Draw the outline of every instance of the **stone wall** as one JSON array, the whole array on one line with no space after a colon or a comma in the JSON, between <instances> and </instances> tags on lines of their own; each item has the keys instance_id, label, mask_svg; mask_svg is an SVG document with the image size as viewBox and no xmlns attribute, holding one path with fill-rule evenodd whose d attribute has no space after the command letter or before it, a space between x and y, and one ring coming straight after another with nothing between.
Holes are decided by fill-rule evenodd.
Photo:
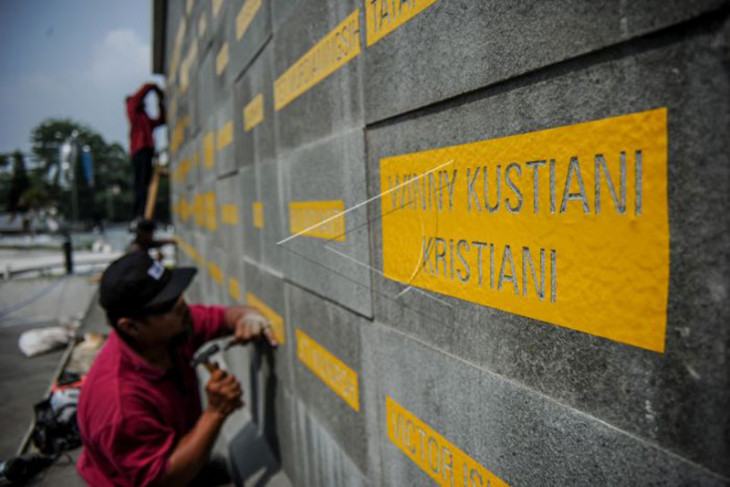
<instances>
[{"instance_id":1,"label":"stone wall","mask_svg":"<svg viewBox=\"0 0 730 487\"><path fill-rule=\"evenodd\" d=\"M188 295L189 301L254 304L270 316L282 345L274 351L263 345L232 349L219 359L243 382L247 407L227 422L221 444L241 479L305 486L376 485L725 485L730 477L730 406L728 380L730 241L730 150L729 5L721 0L482 1L460 0L172 0L167 2L165 70L167 78L173 210L183 265L197 265L201 270Z\"/></svg>"}]
</instances>

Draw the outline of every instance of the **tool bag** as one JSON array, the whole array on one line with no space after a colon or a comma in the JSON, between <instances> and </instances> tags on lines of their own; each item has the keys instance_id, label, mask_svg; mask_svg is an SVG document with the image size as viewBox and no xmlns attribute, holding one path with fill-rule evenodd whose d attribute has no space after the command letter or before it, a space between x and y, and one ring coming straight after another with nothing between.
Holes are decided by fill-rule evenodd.
<instances>
[{"instance_id":1,"label":"tool bag","mask_svg":"<svg viewBox=\"0 0 730 487\"><path fill-rule=\"evenodd\" d=\"M32 440L34 444L43 454L59 456L61 452L75 448L81 445L81 440L77 422L76 403L67 403L58 408L54 409L51 404L51 399L46 399L34 405L35 417L35 423L32 433Z\"/></svg>"}]
</instances>

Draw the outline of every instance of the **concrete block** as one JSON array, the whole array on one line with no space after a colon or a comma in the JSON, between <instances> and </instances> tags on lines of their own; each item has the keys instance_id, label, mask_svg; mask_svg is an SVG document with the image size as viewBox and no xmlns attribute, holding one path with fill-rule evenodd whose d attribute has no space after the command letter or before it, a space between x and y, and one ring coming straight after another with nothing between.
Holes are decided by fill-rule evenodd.
<instances>
[{"instance_id":1,"label":"concrete block","mask_svg":"<svg viewBox=\"0 0 730 487\"><path fill-rule=\"evenodd\" d=\"M255 167L240 167L238 174L238 189L242 204L241 211L241 215L243 238L243 254L246 259L255 262L261 262L261 239L259 229L254 226L253 213L253 206L259 199L258 194L257 177Z\"/></svg>"},{"instance_id":2,"label":"concrete block","mask_svg":"<svg viewBox=\"0 0 730 487\"><path fill-rule=\"evenodd\" d=\"M728 235L717 227L717 217L728 212L728 141L724 135L730 91L720 63L728 26L720 19L680 31L668 31L634 47L627 46L622 56L607 55L586 66L569 65L550 76L539 75L499 91L456 103L448 109L415 114L404 121L383 125L367 132L372 195L380 191L379 161L384 157L546 129L661 107L668 109L668 189L670 236L670 266L665 353L657 353L436 294L408 294L396 297L405 287L373 274L375 316L400 332L522 384L726 477L730 472L727 438L723 436L729 425L730 398L725 377L726 350L717 344L727 342L729 313L723 276L728 276ZM381 221L374 217L374 268L383 270ZM372 215L380 215L379 201L372 209Z\"/></svg>"},{"instance_id":3,"label":"concrete block","mask_svg":"<svg viewBox=\"0 0 730 487\"><path fill-rule=\"evenodd\" d=\"M210 0L211 10L211 22L213 41L214 43L223 39L226 38L231 24L232 0Z\"/></svg>"},{"instance_id":4,"label":"concrete block","mask_svg":"<svg viewBox=\"0 0 730 487\"><path fill-rule=\"evenodd\" d=\"M198 260L194 263L198 271L190 287L190 296L185 298L192 304L206 304L207 300L207 289L209 286L205 260L206 254L205 237L201 231L197 229L193 233L192 241Z\"/></svg>"},{"instance_id":5,"label":"concrete block","mask_svg":"<svg viewBox=\"0 0 730 487\"><path fill-rule=\"evenodd\" d=\"M196 0L194 8L190 19L191 29L195 34L199 43L199 48L201 55L209 48L212 41L212 20L211 16L212 2L204 0Z\"/></svg>"},{"instance_id":6,"label":"concrete block","mask_svg":"<svg viewBox=\"0 0 730 487\"><path fill-rule=\"evenodd\" d=\"M218 130L217 119L215 116L211 116L201 127L201 131L197 141L197 145L199 153L199 160L198 167L199 181L198 186L200 187L212 185L216 178L217 171L216 166L218 163L218 152L216 149L217 128Z\"/></svg>"},{"instance_id":7,"label":"concrete block","mask_svg":"<svg viewBox=\"0 0 730 487\"><path fill-rule=\"evenodd\" d=\"M296 432L295 438L296 442L296 483L303 486L314 485L325 487L363 487L372 485L327 429L322 424L319 419L309 414L305 405L295 398ZM308 452L304 456L299 452Z\"/></svg>"},{"instance_id":8,"label":"concrete block","mask_svg":"<svg viewBox=\"0 0 730 487\"><path fill-rule=\"evenodd\" d=\"M216 173L219 178L226 177L236 170L235 152L235 137L238 135L234 127L234 116L233 112L234 108L232 96L229 96L224 103L219 106L216 115L216 131L215 136L216 160L215 165Z\"/></svg>"},{"instance_id":9,"label":"concrete block","mask_svg":"<svg viewBox=\"0 0 730 487\"><path fill-rule=\"evenodd\" d=\"M339 303L365 316L371 316L370 274L369 269L369 242L366 206L336 218L329 224L282 242L281 251L284 257L286 277L298 284ZM281 159L284 173L284 195L286 219L290 236L293 228L299 233L312 225L348 208L352 208L366 199L363 135L358 129L331 137L288 154ZM292 201L308 209L298 211L293 221L291 217ZM311 205L328 205L339 204L325 210Z\"/></svg>"},{"instance_id":10,"label":"concrete block","mask_svg":"<svg viewBox=\"0 0 730 487\"><path fill-rule=\"evenodd\" d=\"M296 457L296 451L293 438L294 416L291 411L294 399L286 390L281 390L283 399L276 404L282 408L278 410L275 424L277 435L275 443L270 442L255 423L249 421L244 427L236 431L234 436L228 444L228 451L234 473L234 479L237 485L251 486L256 485L269 485L277 487L283 487L293 485L289 478L293 478L294 468L292 463Z\"/></svg>"},{"instance_id":11,"label":"concrete block","mask_svg":"<svg viewBox=\"0 0 730 487\"><path fill-rule=\"evenodd\" d=\"M276 112L277 154L285 153L315 140L328 137L335 133L362 127L363 117L361 80L362 74L361 57L357 56L316 84ZM296 4L278 29L274 39L274 79L278 78L362 5L352 0L302 0ZM357 37L352 38L353 47Z\"/></svg>"},{"instance_id":12,"label":"concrete block","mask_svg":"<svg viewBox=\"0 0 730 487\"><path fill-rule=\"evenodd\" d=\"M169 2L167 8L166 15L165 38L165 50L164 69L166 73L170 73L176 37L181 24L184 20L184 14L182 2Z\"/></svg>"},{"instance_id":13,"label":"concrete block","mask_svg":"<svg viewBox=\"0 0 730 487\"><path fill-rule=\"evenodd\" d=\"M245 278L244 265L240 255L238 252L223 250L223 259L226 272L226 277L223 288L224 299L222 303L229 306L239 305L244 304L247 290L247 283Z\"/></svg>"},{"instance_id":14,"label":"concrete block","mask_svg":"<svg viewBox=\"0 0 730 487\"><path fill-rule=\"evenodd\" d=\"M288 235L284 227L285 216L284 212L285 206L282 199L283 187L282 176L279 162L274 161L256 165L256 177L259 200L255 209L251 207L243 209L253 213L254 222L252 233L259 234L261 241L261 248L260 261L262 265L269 269L279 272L283 272L283 251L281 246L276 244ZM261 215L255 215L258 211Z\"/></svg>"},{"instance_id":15,"label":"concrete block","mask_svg":"<svg viewBox=\"0 0 730 487\"><path fill-rule=\"evenodd\" d=\"M231 0L230 5L231 28L229 32L229 40L231 53L230 68L235 80L250 64L271 37L271 5L269 0Z\"/></svg>"},{"instance_id":16,"label":"concrete block","mask_svg":"<svg viewBox=\"0 0 730 487\"><path fill-rule=\"evenodd\" d=\"M460 0L434 3L372 45L364 53L366 122L370 123L388 118L541 68L610 46L687 20L704 13L719 9L725 3L719 0L667 3L661 0L627 3L616 0L586 4L569 0L535 1L520 4L517 9L512 2L504 1L484 3ZM372 31L386 32L392 18L394 25L403 22L410 10L404 7L399 15L384 16L381 24L368 20ZM437 35L445 31L450 35Z\"/></svg>"},{"instance_id":17,"label":"concrete block","mask_svg":"<svg viewBox=\"0 0 730 487\"><path fill-rule=\"evenodd\" d=\"M368 445L374 438L367 429L367 418L372 414L371 389L362 385L373 379L365 375L362 364L362 329L369 325L364 319L340 307L295 286L287 284L288 316L287 322L295 339L292 344L295 392L302 405L298 410L297 426L299 434L300 451L314 452L319 441L323 436L318 430L325 429L335 443L325 449L335 452L339 450L352 461L358 470L369 476L371 472L371 462ZM299 470L297 479L311 479L323 471L312 466L326 468L312 455L302 455L303 469ZM312 343L317 347L316 360L310 361L306 355ZM317 372L309 366L313 364L331 364L323 367ZM324 485L319 482L303 482L304 485ZM355 376L346 376L354 372Z\"/></svg>"},{"instance_id":18,"label":"concrete block","mask_svg":"<svg viewBox=\"0 0 730 487\"><path fill-rule=\"evenodd\" d=\"M215 243L214 236L208 234L206 238L206 264L204 272L206 276L207 286L205 298L205 304L211 305L216 304L222 304L226 302L228 273L224 263L223 252Z\"/></svg>"},{"instance_id":19,"label":"concrete block","mask_svg":"<svg viewBox=\"0 0 730 487\"><path fill-rule=\"evenodd\" d=\"M215 115L216 101L216 68L215 63L216 54L212 48L208 50L200 52L201 59L199 63L199 68L197 74L197 82L195 87L197 91L197 105L198 109L196 118L198 119L197 124L200 131L205 131L210 119Z\"/></svg>"},{"instance_id":20,"label":"concrete block","mask_svg":"<svg viewBox=\"0 0 730 487\"><path fill-rule=\"evenodd\" d=\"M279 27L287 18L296 7L300 0L270 0L271 4L272 30L277 31Z\"/></svg>"},{"instance_id":21,"label":"concrete block","mask_svg":"<svg viewBox=\"0 0 730 487\"><path fill-rule=\"evenodd\" d=\"M378 399L379 421L384 430L380 435L384 485L423 485L431 483L428 473L403 452L409 448L425 468L447 485L452 475L456 486L464 465L455 448L509 485L725 485L720 477L697 465L499 375L479 369L387 328L377 325L379 338L369 349L378 357L373 361L379 365L378 379L381 389ZM386 424L386 398L390 398L423 424L410 419ZM404 442L401 435L406 428L412 436ZM487 485L486 474L482 472L481 485Z\"/></svg>"},{"instance_id":22,"label":"concrete block","mask_svg":"<svg viewBox=\"0 0 730 487\"><path fill-rule=\"evenodd\" d=\"M247 304L258 308L272 323L275 334L280 343L279 347L270 352L268 345L256 347L256 360L259 364L260 374L260 383L265 383L270 375L275 377L275 384L279 387L284 387L290 390L294 389L294 381L292 377L292 363L294 356L295 341L292 327L287 320L286 303L284 282L280 276L272 274L265 269L248 262L244 264L244 279L246 283L246 295L243 299Z\"/></svg>"},{"instance_id":23,"label":"concrete block","mask_svg":"<svg viewBox=\"0 0 730 487\"><path fill-rule=\"evenodd\" d=\"M202 135L199 129L199 131L191 136L189 141L186 145L187 154L186 155L189 161L189 168L185 173L184 184L188 190L190 195L194 194L192 190L200 183L203 165L202 160Z\"/></svg>"},{"instance_id":24,"label":"concrete block","mask_svg":"<svg viewBox=\"0 0 730 487\"><path fill-rule=\"evenodd\" d=\"M253 62L236 84L234 117L236 121L236 158L239 166L247 166L270 162L275 159L274 150L274 124L272 59L273 49L269 43Z\"/></svg>"},{"instance_id":25,"label":"concrete block","mask_svg":"<svg viewBox=\"0 0 730 487\"><path fill-rule=\"evenodd\" d=\"M211 52L214 57L214 97L217 109L223 104L228 102L232 92L233 83L235 78L231 63L231 54L233 34L233 24L234 20L231 16L231 12L233 8L231 1L222 0L220 9L217 18L215 15L216 4L219 0L212 1L214 31Z\"/></svg>"}]
</instances>

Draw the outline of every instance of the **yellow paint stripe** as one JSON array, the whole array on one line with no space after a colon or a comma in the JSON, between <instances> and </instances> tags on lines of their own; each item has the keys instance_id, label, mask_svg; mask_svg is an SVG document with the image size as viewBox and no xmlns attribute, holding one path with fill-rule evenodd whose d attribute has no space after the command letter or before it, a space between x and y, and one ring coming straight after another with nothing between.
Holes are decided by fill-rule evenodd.
<instances>
[{"instance_id":1,"label":"yellow paint stripe","mask_svg":"<svg viewBox=\"0 0 730 487\"><path fill-rule=\"evenodd\" d=\"M232 277L229 277L228 282L228 288L229 294L236 302L240 303L243 297L240 284L238 280Z\"/></svg>"},{"instance_id":2,"label":"yellow paint stripe","mask_svg":"<svg viewBox=\"0 0 730 487\"><path fill-rule=\"evenodd\" d=\"M221 223L232 226L236 226L239 224L239 220L238 207L234 204L222 204L221 207Z\"/></svg>"},{"instance_id":3,"label":"yellow paint stripe","mask_svg":"<svg viewBox=\"0 0 730 487\"><path fill-rule=\"evenodd\" d=\"M289 203L290 231L292 235L296 234L316 238L334 240L342 242L346 241L345 229L344 200L332 200L330 201L297 201Z\"/></svg>"},{"instance_id":4,"label":"yellow paint stripe","mask_svg":"<svg viewBox=\"0 0 730 487\"><path fill-rule=\"evenodd\" d=\"M224 0L212 0L212 4L213 20L217 19L218 16L222 7L223 3Z\"/></svg>"},{"instance_id":5,"label":"yellow paint stripe","mask_svg":"<svg viewBox=\"0 0 730 487\"><path fill-rule=\"evenodd\" d=\"M208 192L204 194L205 220L205 228L211 231L217 230L217 217L216 200L216 196L215 192Z\"/></svg>"},{"instance_id":6,"label":"yellow paint stripe","mask_svg":"<svg viewBox=\"0 0 730 487\"><path fill-rule=\"evenodd\" d=\"M380 162L381 201L383 273L389 279L493 308L659 352L664 352L670 267L667 180L668 147L667 110L663 108L511 136L384 158Z\"/></svg>"},{"instance_id":7,"label":"yellow paint stripe","mask_svg":"<svg viewBox=\"0 0 730 487\"><path fill-rule=\"evenodd\" d=\"M262 202L257 201L252 204L253 223L254 227L260 229L264 228L264 207Z\"/></svg>"},{"instance_id":8,"label":"yellow paint stripe","mask_svg":"<svg viewBox=\"0 0 730 487\"><path fill-rule=\"evenodd\" d=\"M229 60L229 47L226 41L221 47L216 57L216 74L219 76L224 72L228 64Z\"/></svg>"},{"instance_id":9,"label":"yellow paint stripe","mask_svg":"<svg viewBox=\"0 0 730 487\"><path fill-rule=\"evenodd\" d=\"M297 348L297 358L349 405L356 411L359 411L359 386L357 373L351 369L336 357L298 328L296 332Z\"/></svg>"},{"instance_id":10,"label":"yellow paint stripe","mask_svg":"<svg viewBox=\"0 0 730 487\"><path fill-rule=\"evenodd\" d=\"M210 168L214 167L215 163L215 134L212 132L203 135L203 159L205 168Z\"/></svg>"},{"instance_id":11,"label":"yellow paint stripe","mask_svg":"<svg viewBox=\"0 0 730 487\"><path fill-rule=\"evenodd\" d=\"M410 20L438 0L409 0L405 1L397 0L368 0L365 2L366 8L366 29L367 47L372 45Z\"/></svg>"},{"instance_id":12,"label":"yellow paint stripe","mask_svg":"<svg viewBox=\"0 0 730 487\"><path fill-rule=\"evenodd\" d=\"M239 12L236 19L236 38L239 42L244 35L261 6L262 2L261 0L246 0Z\"/></svg>"},{"instance_id":13,"label":"yellow paint stripe","mask_svg":"<svg viewBox=\"0 0 730 487\"><path fill-rule=\"evenodd\" d=\"M461 486L477 486L508 487L506 483L473 459L387 395L386 397L386 425L389 439L395 445L439 485L444 487Z\"/></svg>"},{"instance_id":14,"label":"yellow paint stripe","mask_svg":"<svg viewBox=\"0 0 730 487\"><path fill-rule=\"evenodd\" d=\"M258 93L244 108L243 114L244 118L244 129L248 132L263 121L264 117L264 112L263 95Z\"/></svg>"},{"instance_id":15,"label":"yellow paint stripe","mask_svg":"<svg viewBox=\"0 0 730 487\"><path fill-rule=\"evenodd\" d=\"M336 27L289 68L275 81L274 87L275 109L279 111L295 99L353 59L361 52L360 40L359 9L355 11Z\"/></svg>"},{"instance_id":16,"label":"yellow paint stripe","mask_svg":"<svg viewBox=\"0 0 730 487\"><path fill-rule=\"evenodd\" d=\"M234 137L234 127L232 121L228 121L223 125L217 133L216 138L216 144L217 150L221 150L233 143Z\"/></svg>"},{"instance_id":17,"label":"yellow paint stripe","mask_svg":"<svg viewBox=\"0 0 730 487\"><path fill-rule=\"evenodd\" d=\"M247 291L246 298L246 302L247 304L256 308L267 318L272 325L273 334L277 341L282 345L284 345L286 340L285 325L283 317L277 313L255 295Z\"/></svg>"},{"instance_id":18,"label":"yellow paint stripe","mask_svg":"<svg viewBox=\"0 0 730 487\"><path fill-rule=\"evenodd\" d=\"M208 261L208 270L211 276L215 282L219 285L223 285L223 274L221 269L214 261Z\"/></svg>"}]
</instances>

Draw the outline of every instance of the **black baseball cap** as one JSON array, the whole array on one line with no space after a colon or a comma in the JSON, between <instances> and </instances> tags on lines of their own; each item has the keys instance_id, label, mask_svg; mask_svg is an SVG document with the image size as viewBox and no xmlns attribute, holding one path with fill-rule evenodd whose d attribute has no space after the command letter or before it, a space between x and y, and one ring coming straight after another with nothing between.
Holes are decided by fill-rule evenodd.
<instances>
[{"instance_id":1,"label":"black baseball cap","mask_svg":"<svg viewBox=\"0 0 730 487\"><path fill-rule=\"evenodd\" d=\"M113 326L120 317L142 317L147 315L163 313L171 309L188 286L198 270L192 267L169 269L150 257L146 251L135 251L125 255L111 263L102 276L100 286L100 302Z\"/></svg>"}]
</instances>

